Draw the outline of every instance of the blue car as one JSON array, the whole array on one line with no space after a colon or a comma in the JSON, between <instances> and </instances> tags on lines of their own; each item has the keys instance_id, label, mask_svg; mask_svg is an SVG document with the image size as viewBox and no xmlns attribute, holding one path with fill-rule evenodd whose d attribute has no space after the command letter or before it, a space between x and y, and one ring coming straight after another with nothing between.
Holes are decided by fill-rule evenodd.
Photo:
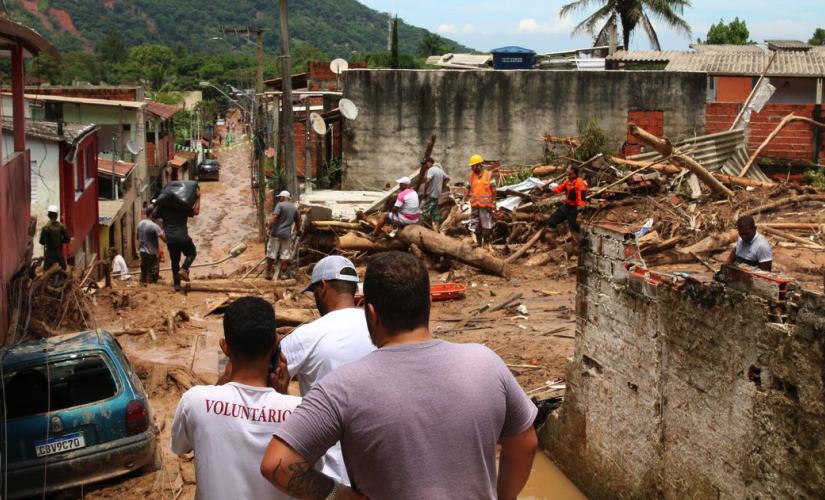
<instances>
[{"instance_id":1,"label":"blue car","mask_svg":"<svg viewBox=\"0 0 825 500\"><path fill-rule=\"evenodd\" d=\"M160 451L156 444L155 427L149 412L149 403L139 378L132 369L117 340L106 331L98 330L60 336L16 345L0 354L5 409L0 430L2 437L0 472L3 482L0 492L7 491L9 499L37 496L104 480L138 470L151 471L159 467Z\"/></svg>"}]
</instances>

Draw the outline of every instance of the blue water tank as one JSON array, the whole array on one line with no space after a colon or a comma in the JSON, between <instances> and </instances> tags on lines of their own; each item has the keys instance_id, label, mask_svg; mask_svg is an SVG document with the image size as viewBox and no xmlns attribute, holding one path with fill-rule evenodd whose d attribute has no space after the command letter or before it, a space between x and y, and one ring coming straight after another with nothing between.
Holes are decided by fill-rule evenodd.
<instances>
[{"instance_id":1,"label":"blue water tank","mask_svg":"<svg viewBox=\"0 0 825 500\"><path fill-rule=\"evenodd\" d=\"M492 50L491 53L493 57L493 68L499 70L526 69L533 69L535 66L535 60L536 52L532 50L516 46L508 46Z\"/></svg>"}]
</instances>

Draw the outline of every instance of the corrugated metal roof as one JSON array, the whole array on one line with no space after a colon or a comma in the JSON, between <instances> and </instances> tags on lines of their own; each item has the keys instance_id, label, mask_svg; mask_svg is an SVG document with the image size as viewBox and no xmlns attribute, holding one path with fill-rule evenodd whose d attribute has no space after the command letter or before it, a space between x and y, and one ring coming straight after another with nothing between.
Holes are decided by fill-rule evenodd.
<instances>
[{"instance_id":1,"label":"corrugated metal roof","mask_svg":"<svg viewBox=\"0 0 825 500\"><path fill-rule=\"evenodd\" d=\"M732 75L757 76L762 73L770 60L771 54L765 53L711 53L685 53L673 59L666 67L665 71L685 71L704 72L715 75ZM767 76L803 76L818 77L825 76L825 52L778 52Z\"/></svg>"},{"instance_id":2,"label":"corrugated metal roof","mask_svg":"<svg viewBox=\"0 0 825 500\"><path fill-rule=\"evenodd\" d=\"M181 111L181 108L169 105L164 104L146 99L147 106L146 107L146 111L164 120L168 119L176 114Z\"/></svg>"},{"instance_id":3,"label":"corrugated metal roof","mask_svg":"<svg viewBox=\"0 0 825 500\"><path fill-rule=\"evenodd\" d=\"M764 49L758 45L753 44L747 45L717 44L691 44L689 47L697 52L715 52L738 53L747 53L751 52L756 53L765 53Z\"/></svg>"},{"instance_id":4,"label":"corrugated metal roof","mask_svg":"<svg viewBox=\"0 0 825 500\"><path fill-rule=\"evenodd\" d=\"M455 54L449 53L442 56L433 56L427 59L427 64L437 66L448 68L480 68L487 67L492 58L491 54L483 54L479 55L473 54Z\"/></svg>"},{"instance_id":5,"label":"corrugated metal roof","mask_svg":"<svg viewBox=\"0 0 825 500\"><path fill-rule=\"evenodd\" d=\"M62 136L58 135L58 122L35 120L28 118L26 120L26 135L30 137L34 137L51 141L73 143L78 139L98 129L95 124L85 124L70 122L63 123ZM14 125L12 116L2 116L2 124L4 130L13 130Z\"/></svg>"},{"instance_id":6,"label":"corrugated metal roof","mask_svg":"<svg viewBox=\"0 0 825 500\"><path fill-rule=\"evenodd\" d=\"M609 61L632 62L667 62L672 60L677 57L687 53L686 51L678 51L674 50L668 51L626 51L622 50L615 53L615 54L606 58Z\"/></svg>"},{"instance_id":7,"label":"corrugated metal roof","mask_svg":"<svg viewBox=\"0 0 825 500\"><path fill-rule=\"evenodd\" d=\"M749 157L745 141L745 128L731 131L717 133L693 138L677 143L674 147L685 150L686 154L701 164L710 172L723 172L729 175L738 176ZM770 182L769 178L759 169L758 165L752 165L745 177L766 182ZM657 161L662 158L657 152L652 152L628 157L628 159L635 161Z\"/></svg>"},{"instance_id":8,"label":"corrugated metal roof","mask_svg":"<svg viewBox=\"0 0 825 500\"><path fill-rule=\"evenodd\" d=\"M796 40L765 40L771 50L779 51L784 50L810 50L812 46L809 44L802 41Z\"/></svg>"},{"instance_id":9,"label":"corrugated metal roof","mask_svg":"<svg viewBox=\"0 0 825 500\"><path fill-rule=\"evenodd\" d=\"M111 158L107 158L103 156L98 156L98 168L99 172L109 175L113 175L117 177L126 178L135 166L135 163L127 162L119 160L115 162L114 173L113 171Z\"/></svg>"}]
</instances>

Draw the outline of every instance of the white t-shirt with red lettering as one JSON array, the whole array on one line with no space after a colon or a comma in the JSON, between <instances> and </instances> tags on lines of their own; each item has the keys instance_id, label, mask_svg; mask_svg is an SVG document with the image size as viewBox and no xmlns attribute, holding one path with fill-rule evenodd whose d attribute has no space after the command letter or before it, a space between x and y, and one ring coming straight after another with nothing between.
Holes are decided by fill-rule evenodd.
<instances>
[{"instance_id":1,"label":"white t-shirt with red lettering","mask_svg":"<svg viewBox=\"0 0 825 500\"><path fill-rule=\"evenodd\" d=\"M172 427L172 451L179 455L194 450L197 487L195 498L199 500L251 499L255 498L278 499L291 498L276 490L260 473L260 465L265 451L272 438L273 433L301 402L301 397L280 394L270 388L253 387L231 382L220 386L196 386L186 392L179 403Z\"/></svg>"}]
</instances>

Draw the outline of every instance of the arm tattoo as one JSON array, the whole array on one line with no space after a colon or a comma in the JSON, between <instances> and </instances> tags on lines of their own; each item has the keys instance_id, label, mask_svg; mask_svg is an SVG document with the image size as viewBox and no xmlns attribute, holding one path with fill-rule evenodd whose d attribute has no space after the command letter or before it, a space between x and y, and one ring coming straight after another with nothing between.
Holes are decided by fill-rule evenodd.
<instances>
[{"instance_id":1,"label":"arm tattoo","mask_svg":"<svg viewBox=\"0 0 825 500\"><path fill-rule=\"evenodd\" d=\"M333 479L320 472L315 469L307 461L293 463L288 466L288 471L284 468L280 460L274 469L272 474L273 482L286 489L289 494L294 497L303 500L322 500L326 499L333 489L334 485ZM282 483L278 477L278 471L281 471L281 476L288 478L287 484Z\"/></svg>"}]
</instances>

